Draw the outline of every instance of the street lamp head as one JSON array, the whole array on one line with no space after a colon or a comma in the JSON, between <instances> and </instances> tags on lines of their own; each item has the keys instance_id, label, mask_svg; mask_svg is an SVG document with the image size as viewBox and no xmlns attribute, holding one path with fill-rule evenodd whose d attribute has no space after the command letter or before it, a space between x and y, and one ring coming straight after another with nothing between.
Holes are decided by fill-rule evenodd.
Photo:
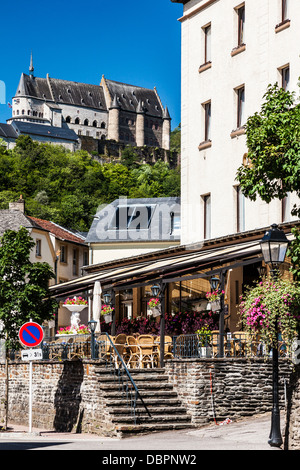
<instances>
[{"instance_id":1,"label":"street lamp head","mask_svg":"<svg viewBox=\"0 0 300 470\"><path fill-rule=\"evenodd\" d=\"M96 329L97 323L97 321L95 320L90 320L89 322L88 320L88 325L91 332L94 333Z\"/></svg>"},{"instance_id":2,"label":"street lamp head","mask_svg":"<svg viewBox=\"0 0 300 470\"><path fill-rule=\"evenodd\" d=\"M272 267L276 267L284 262L289 242L284 232L278 228L278 224L273 224L269 230L265 234L260 243L265 263L272 266Z\"/></svg>"},{"instance_id":3,"label":"street lamp head","mask_svg":"<svg viewBox=\"0 0 300 470\"><path fill-rule=\"evenodd\" d=\"M153 297L158 297L160 290L160 286L158 285L153 285L151 288L151 290Z\"/></svg>"},{"instance_id":4,"label":"street lamp head","mask_svg":"<svg viewBox=\"0 0 300 470\"><path fill-rule=\"evenodd\" d=\"M105 304L109 304L111 301L111 293L109 292L105 292L107 293L103 294L103 296Z\"/></svg>"},{"instance_id":5,"label":"street lamp head","mask_svg":"<svg viewBox=\"0 0 300 470\"><path fill-rule=\"evenodd\" d=\"M210 285L212 290L214 291L218 289L220 281L218 277L213 276L210 280Z\"/></svg>"}]
</instances>

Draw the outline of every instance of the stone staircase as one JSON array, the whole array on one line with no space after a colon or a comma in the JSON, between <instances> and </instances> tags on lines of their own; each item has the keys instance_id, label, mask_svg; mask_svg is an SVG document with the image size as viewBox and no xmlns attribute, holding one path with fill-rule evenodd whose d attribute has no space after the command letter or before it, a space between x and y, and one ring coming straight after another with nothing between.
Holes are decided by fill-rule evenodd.
<instances>
[{"instance_id":1,"label":"stone staircase","mask_svg":"<svg viewBox=\"0 0 300 470\"><path fill-rule=\"evenodd\" d=\"M130 406L127 401L125 394L120 393L120 387L118 381L107 368L99 368L97 371L99 386L105 396L106 404L106 409L108 409L117 434L121 438L138 434L193 428L190 417L187 413L172 385L168 381L168 377L165 373L164 369L130 369L130 373L151 416L148 415L147 411L138 398L136 409L136 420L134 417Z\"/></svg>"}]
</instances>

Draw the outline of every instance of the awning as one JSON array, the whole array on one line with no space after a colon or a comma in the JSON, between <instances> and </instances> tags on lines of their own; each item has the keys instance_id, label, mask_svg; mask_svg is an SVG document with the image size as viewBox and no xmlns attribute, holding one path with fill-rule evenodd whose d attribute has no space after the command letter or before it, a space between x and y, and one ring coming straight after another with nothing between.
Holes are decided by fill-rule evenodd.
<instances>
[{"instance_id":1,"label":"awning","mask_svg":"<svg viewBox=\"0 0 300 470\"><path fill-rule=\"evenodd\" d=\"M213 248L184 253L176 253L170 256L147 260L142 262L140 258L135 263L133 258L128 258L128 265L123 266L124 260L122 260L122 267L116 267L113 269L106 269L102 267L98 272L91 274L57 285L50 287L51 295L55 297L61 297L65 295L71 295L92 289L96 281L100 281L103 289L107 289L112 287L117 290L122 290L152 283L156 281L162 280L167 283L183 280L188 280L194 278L205 277L219 270L224 266L228 269L238 266L258 262L262 259L262 255L259 240L255 240L250 242L241 242L225 247Z\"/></svg>"}]
</instances>

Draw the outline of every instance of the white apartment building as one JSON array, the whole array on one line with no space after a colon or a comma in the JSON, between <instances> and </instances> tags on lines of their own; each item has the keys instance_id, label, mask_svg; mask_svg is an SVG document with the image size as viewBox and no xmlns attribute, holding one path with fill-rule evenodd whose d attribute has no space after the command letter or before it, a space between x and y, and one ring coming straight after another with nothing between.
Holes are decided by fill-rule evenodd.
<instances>
[{"instance_id":1,"label":"white apartment building","mask_svg":"<svg viewBox=\"0 0 300 470\"><path fill-rule=\"evenodd\" d=\"M181 231L182 235L181 243L186 244L268 226L272 224L293 220L290 213L294 202L294 195L289 195L284 201L274 200L268 205L259 199L255 202L245 199L239 189L236 179L237 168L242 164L247 151L244 125L248 117L260 109L268 85L277 82L285 88L299 94L298 81L300 74L300 2L296 0L193 0L170 0L183 5L183 15L179 20L182 26L182 113L181 117L182 149Z\"/></svg>"}]
</instances>

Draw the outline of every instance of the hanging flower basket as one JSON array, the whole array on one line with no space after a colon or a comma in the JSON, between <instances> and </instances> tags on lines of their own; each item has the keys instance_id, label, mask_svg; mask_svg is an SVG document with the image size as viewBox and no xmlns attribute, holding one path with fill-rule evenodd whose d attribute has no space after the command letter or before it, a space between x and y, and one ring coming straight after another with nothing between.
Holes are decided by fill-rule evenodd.
<instances>
[{"instance_id":1,"label":"hanging flower basket","mask_svg":"<svg viewBox=\"0 0 300 470\"><path fill-rule=\"evenodd\" d=\"M206 294L206 298L208 301L207 308L205 309L210 310L213 312L219 311L221 308L221 300L220 302L221 294L222 294L226 293L222 290L221 292L219 289L212 292L207 292Z\"/></svg>"},{"instance_id":2,"label":"hanging flower basket","mask_svg":"<svg viewBox=\"0 0 300 470\"><path fill-rule=\"evenodd\" d=\"M151 309L150 312L153 317L157 317L161 315L161 313L160 308L155 307Z\"/></svg>"},{"instance_id":3,"label":"hanging flower basket","mask_svg":"<svg viewBox=\"0 0 300 470\"><path fill-rule=\"evenodd\" d=\"M112 313L108 314L103 315L105 323L107 323L107 324L112 322L113 318L112 317Z\"/></svg>"},{"instance_id":4,"label":"hanging flower basket","mask_svg":"<svg viewBox=\"0 0 300 470\"><path fill-rule=\"evenodd\" d=\"M113 319L113 314L114 308L109 305L104 305L106 304L102 305L101 314L101 315L104 319L105 323L111 323Z\"/></svg>"}]
</instances>

